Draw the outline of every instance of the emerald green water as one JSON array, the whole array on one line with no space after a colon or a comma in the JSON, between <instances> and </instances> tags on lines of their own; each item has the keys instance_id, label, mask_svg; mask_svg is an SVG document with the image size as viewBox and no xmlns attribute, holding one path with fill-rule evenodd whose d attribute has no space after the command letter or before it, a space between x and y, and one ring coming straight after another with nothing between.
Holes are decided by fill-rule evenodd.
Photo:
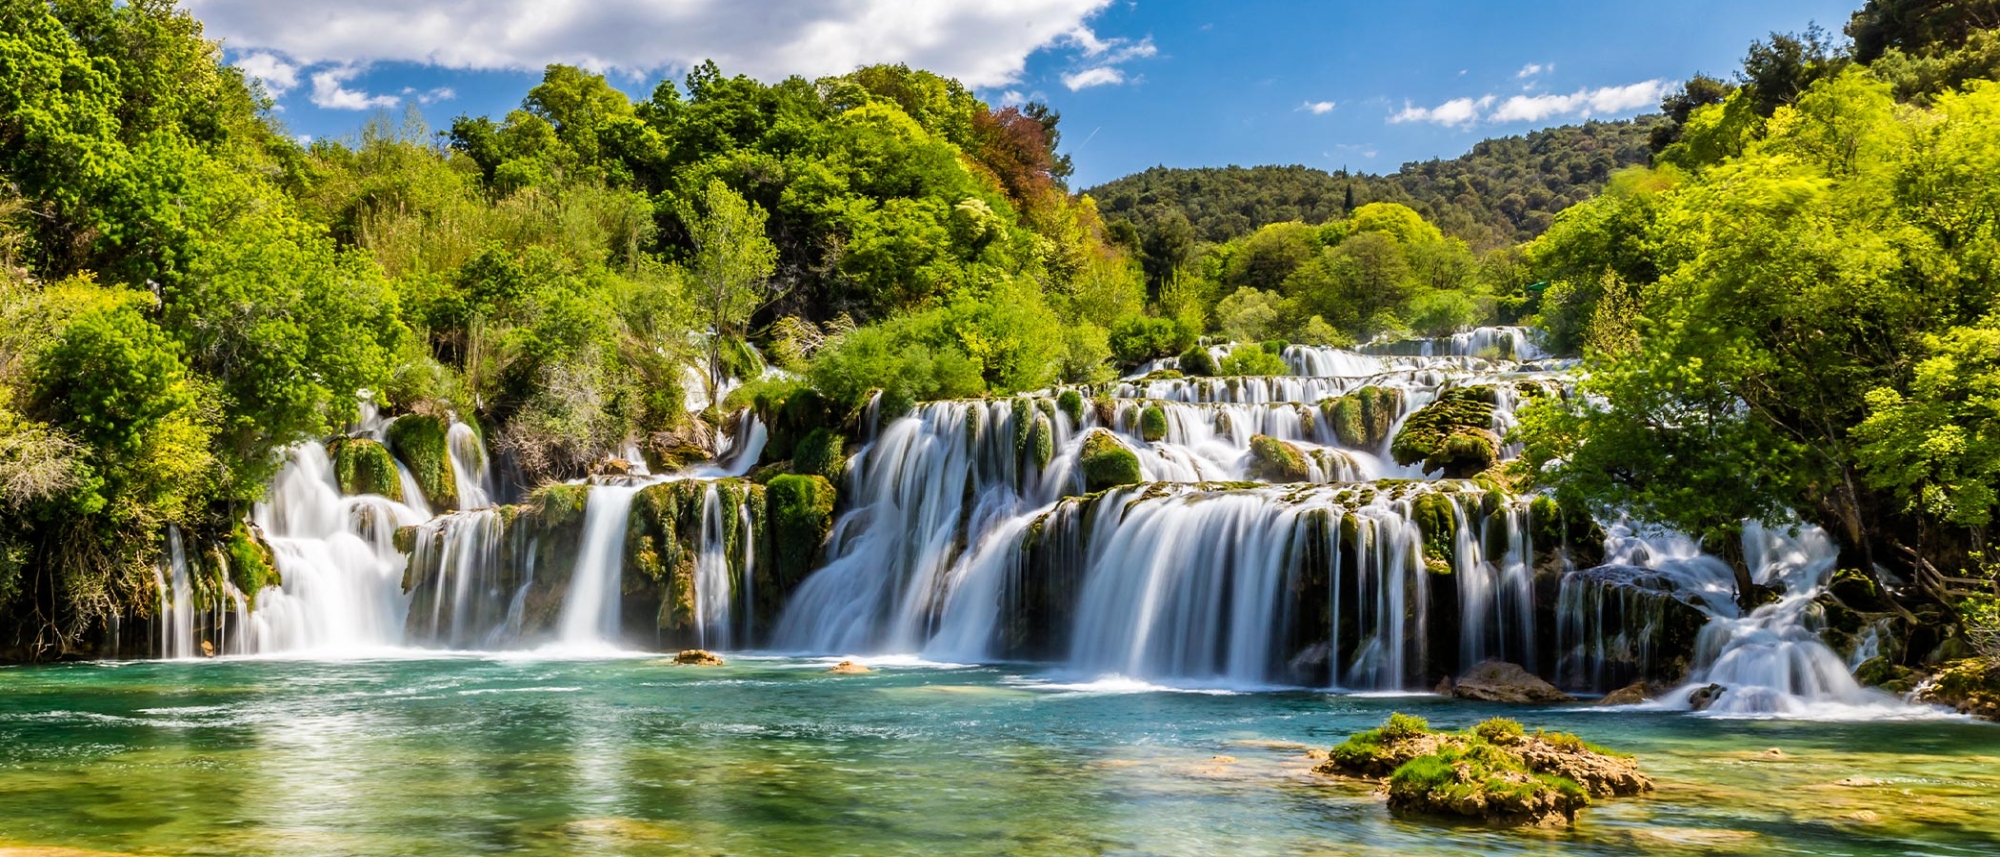
<instances>
[{"instance_id":1,"label":"emerald green water","mask_svg":"<svg viewBox=\"0 0 2000 857\"><path fill-rule=\"evenodd\" d=\"M2000 852L2000 727L1957 721L1826 723L1715 720L1660 712L1510 709L1508 715L1637 753L1662 786L1656 796L1593 806L1571 832L1504 832L1395 819L1367 787L1313 778L1305 748L1323 748L1397 710L1421 712L1438 725L1463 726L1500 710L1424 697L1383 698L1304 693L1075 692L1024 670L887 666L868 676L827 676L824 661L741 660L722 668L673 667L650 659L570 661L469 657L345 662L257 661L88 664L0 669L0 855L12 844L141 854L314 855L600 854L613 855L1633 854L1989 855Z\"/></svg>"}]
</instances>

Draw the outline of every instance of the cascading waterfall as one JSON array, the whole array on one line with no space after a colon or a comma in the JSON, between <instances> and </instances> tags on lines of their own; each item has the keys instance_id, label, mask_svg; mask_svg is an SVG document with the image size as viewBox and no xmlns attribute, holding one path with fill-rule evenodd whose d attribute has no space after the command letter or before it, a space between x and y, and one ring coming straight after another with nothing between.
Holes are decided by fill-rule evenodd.
<instances>
[{"instance_id":1,"label":"cascading waterfall","mask_svg":"<svg viewBox=\"0 0 2000 857\"><path fill-rule=\"evenodd\" d=\"M566 647L591 648L614 645L621 633L620 611L625 535L633 498L641 488L637 484L593 485L588 496L579 551L560 618L558 640Z\"/></svg>"},{"instance_id":2,"label":"cascading waterfall","mask_svg":"<svg viewBox=\"0 0 2000 857\"><path fill-rule=\"evenodd\" d=\"M195 635L196 608L194 602L194 588L179 527L169 526L168 531L168 567L165 573L155 567L155 579L162 597L158 623L160 636L158 654L163 659L184 659L199 655Z\"/></svg>"},{"instance_id":3,"label":"cascading waterfall","mask_svg":"<svg viewBox=\"0 0 2000 857\"><path fill-rule=\"evenodd\" d=\"M449 425L447 436L447 452L452 464L456 494L460 509L480 509L492 506L494 483L487 458L477 433L470 425L455 419Z\"/></svg>"}]
</instances>

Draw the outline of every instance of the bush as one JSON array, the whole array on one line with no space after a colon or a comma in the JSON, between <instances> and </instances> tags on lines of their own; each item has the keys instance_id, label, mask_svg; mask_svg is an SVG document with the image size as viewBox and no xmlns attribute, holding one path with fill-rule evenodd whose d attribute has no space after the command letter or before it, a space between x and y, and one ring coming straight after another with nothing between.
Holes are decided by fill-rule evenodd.
<instances>
[{"instance_id":1,"label":"bush","mask_svg":"<svg viewBox=\"0 0 2000 857\"><path fill-rule=\"evenodd\" d=\"M1058 409L1069 417L1072 426L1081 426L1083 419L1083 398L1078 390L1070 389L1065 389L1058 394L1056 402Z\"/></svg>"},{"instance_id":2,"label":"bush","mask_svg":"<svg viewBox=\"0 0 2000 857\"><path fill-rule=\"evenodd\" d=\"M776 578L786 591L813 570L821 548L831 530L837 494L833 485L821 476L788 474L775 477L767 484L765 494L766 514L771 530Z\"/></svg>"},{"instance_id":3,"label":"bush","mask_svg":"<svg viewBox=\"0 0 2000 857\"><path fill-rule=\"evenodd\" d=\"M1190 377L1211 377L1218 373L1217 364L1206 348L1197 345L1190 347L1180 354L1177 360L1179 371Z\"/></svg>"},{"instance_id":4,"label":"bush","mask_svg":"<svg viewBox=\"0 0 2000 857\"><path fill-rule=\"evenodd\" d=\"M1222 360L1219 369L1221 374L1228 376L1281 376L1289 373L1289 368L1282 358L1260 347L1252 346L1237 346Z\"/></svg>"},{"instance_id":5,"label":"bush","mask_svg":"<svg viewBox=\"0 0 2000 857\"><path fill-rule=\"evenodd\" d=\"M1080 464L1087 493L1094 493L1116 487L1140 483L1144 479L1138 456L1127 448L1108 432L1096 428L1086 436L1081 449Z\"/></svg>"},{"instance_id":6,"label":"bush","mask_svg":"<svg viewBox=\"0 0 2000 857\"><path fill-rule=\"evenodd\" d=\"M1163 409L1158 405L1148 405L1140 411L1139 421L1140 433L1147 442L1158 442L1164 440L1168 433L1169 425L1167 417Z\"/></svg>"},{"instance_id":7,"label":"bush","mask_svg":"<svg viewBox=\"0 0 2000 857\"><path fill-rule=\"evenodd\" d=\"M1194 337L1171 319L1132 315L1115 322L1109 331L1109 346L1114 357L1124 365L1137 365L1150 360L1168 357L1191 345Z\"/></svg>"},{"instance_id":8,"label":"bush","mask_svg":"<svg viewBox=\"0 0 2000 857\"><path fill-rule=\"evenodd\" d=\"M792 473L803 475L817 475L837 484L842 478L846 462L843 438L823 427L813 429L796 446L792 460Z\"/></svg>"}]
</instances>

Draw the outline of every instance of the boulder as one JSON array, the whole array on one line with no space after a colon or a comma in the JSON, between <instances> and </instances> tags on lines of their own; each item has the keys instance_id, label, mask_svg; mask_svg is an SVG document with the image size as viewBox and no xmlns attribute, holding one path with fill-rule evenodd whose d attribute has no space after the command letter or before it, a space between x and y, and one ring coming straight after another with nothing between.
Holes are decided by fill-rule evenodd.
<instances>
[{"instance_id":1,"label":"boulder","mask_svg":"<svg viewBox=\"0 0 2000 857\"><path fill-rule=\"evenodd\" d=\"M1636 682L1607 694L1595 703L1600 706L1612 706L1635 705L1645 702L1650 698L1648 684L1642 680Z\"/></svg>"},{"instance_id":2,"label":"boulder","mask_svg":"<svg viewBox=\"0 0 2000 857\"><path fill-rule=\"evenodd\" d=\"M1499 437L1491 429L1497 393L1490 385L1446 390L1433 402L1409 417L1391 443L1391 454L1398 464L1406 466L1421 462L1426 474L1441 474L1446 478L1468 478L1489 468L1499 459Z\"/></svg>"},{"instance_id":3,"label":"boulder","mask_svg":"<svg viewBox=\"0 0 2000 857\"><path fill-rule=\"evenodd\" d=\"M1085 480L1086 493L1094 493L1111 488L1140 483L1143 475L1137 455L1109 432L1095 428L1085 436L1081 447L1080 464Z\"/></svg>"},{"instance_id":4,"label":"boulder","mask_svg":"<svg viewBox=\"0 0 2000 857\"><path fill-rule=\"evenodd\" d=\"M1641 794L1655 788L1632 758L1591 745L1572 735L1539 731L1529 735L1518 722L1502 718L1487 720L1464 732L1433 732L1421 718L1395 713L1381 727L1356 734L1329 752L1314 773L1375 779L1386 775L1390 809L1396 813L1470 818L1493 826L1565 826L1573 824L1576 812L1600 798Z\"/></svg>"},{"instance_id":5,"label":"boulder","mask_svg":"<svg viewBox=\"0 0 2000 857\"><path fill-rule=\"evenodd\" d=\"M672 661L677 665L692 666L725 666L725 661L713 653L706 650L696 649L690 649L679 652Z\"/></svg>"},{"instance_id":6,"label":"boulder","mask_svg":"<svg viewBox=\"0 0 2000 857\"><path fill-rule=\"evenodd\" d=\"M1922 703L1947 706L1958 712L1989 720L2000 720L2000 664L1984 658L1969 658L1947 663L1917 690L1915 700Z\"/></svg>"},{"instance_id":7,"label":"boulder","mask_svg":"<svg viewBox=\"0 0 2000 857\"><path fill-rule=\"evenodd\" d=\"M844 660L828 670L829 674L852 675L868 674L873 672L869 667L850 661Z\"/></svg>"},{"instance_id":8,"label":"boulder","mask_svg":"<svg viewBox=\"0 0 2000 857\"><path fill-rule=\"evenodd\" d=\"M1723 685L1711 683L1690 693L1688 700L1691 710L1696 711L1703 711L1709 709L1727 690Z\"/></svg>"},{"instance_id":9,"label":"boulder","mask_svg":"<svg viewBox=\"0 0 2000 857\"><path fill-rule=\"evenodd\" d=\"M1264 435L1256 435L1250 440L1250 458L1246 473L1251 479L1279 483L1297 483L1307 481L1310 477L1310 469L1302 450L1293 444Z\"/></svg>"},{"instance_id":10,"label":"boulder","mask_svg":"<svg viewBox=\"0 0 2000 857\"><path fill-rule=\"evenodd\" d=\"M1515 704L1547 704L1573 702L1574 698L1516 664L1489 660L1476 666L1449 684L1448 693L1455 698L1479 701Z\"/></svg>"}]
</instances>

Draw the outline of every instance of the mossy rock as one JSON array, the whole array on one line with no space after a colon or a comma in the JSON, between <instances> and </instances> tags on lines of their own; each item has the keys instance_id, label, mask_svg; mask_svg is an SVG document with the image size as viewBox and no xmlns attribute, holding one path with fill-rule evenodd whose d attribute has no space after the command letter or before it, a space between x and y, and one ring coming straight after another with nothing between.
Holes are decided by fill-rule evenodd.
<instances>
[{"instance_id":1,"label":"mossy rock","mask_svg":"<svg viewBox=\"0 0 2000 857\"><path fill-rule=\"evenodd\" d=\"M409 470L419 489L435 509L442 510L457 509L456 482L448 446L448 424L443 418L431 415L413 414L400 417L390 424L387 434L390 448Z\"/></svg>"},{"instance_id":2,"label":"mossy rock","mask_svg":"<svg viewBox=\"0 0 2000 857\"><path fill-rule=\"evenodd\" d=\"M1432 403L1410 416L1393 440L1390 453L1398 464L1406 466L1421 463L1426 474L1440 474L1445 478L1468 478L1491 467L1499 458L1500 440L1491 428L1497 394L1491 385L1446 390Z\"/></svg>"},{"instance_id":3,"label":"mossy rock","mask_svg":"<svg viewBox=\"0 0 2000 857\"><path fill-rule=\"evenodd\" d=\"M1403 401L1403 390L1368 385L1341 397L1323 400L1320 405L1321 414L1328 422L1340 443L1351 448L1377 450L1388 438Z\"/></svg>"},{"instance_id":4,"label":"mossy rock","mask_svg":"<svg viewBox=\"0 0 2000 857\"><path fill-rule=\"evenodd\" d=\"M1094 493L1112 488L1140 483L1144 477L1137 455L1110 433L1101 429L1094 429L1086 435L1081 446L1080 467L1084 476L1086 493Z\"/></svg>"},{"instance_id":5,"label":"mossy rock","mask_svg":"<svg viewBox=\"0 0 2000 857\"><path fill-rule=\"evenodd\" d=\"M1060 411L1068 416L1073 426L1080 426L1083 420L1084 406L1084 401L1080 392L1074 389L1064 389L1057 395L1056 406Z\"/></svg>"},{"instance_id":6,"label":"mossy rock","mask_svg":"<svg viewBox=\"0 0 2000 857\"><path fill-rule=\"evenodd\" d=\"M529 499L528 505L537 522L548 528L564 528L573 525L580 525L584 515L590 488L588 484L551 483L535 490Z\"/></svg>"},{"instance_id":7,"label":"mossy rock","mask_svg":"<svg viewBox=\"0 0 2000 857\"><path fill-rule=\"evenodd\" d=\"M1917 701L1929 704L1943 705L1961 713L1989 720L2000 720L2000 662L1979 656L1944 663L1918 694Z\"/></svg>"},{"instance_id":8,"label":"mossy rock","mask_svg":"<svg viewBox=\"0 0 2000 857\"><path fill-rule=\"evenodd\" d=\"M1211 377L1217 374L1218 368L1213 356L1203 347L1196 345L1183 352L1176 360L1179 371L1190 377Z\"/></svg>"},{"instance_id":9,"label":"mossy rock","mask_svg":"<svg viewBox=\"0 0 2000 857\"><path fill-rule=\"evenodd\" d=\"M1390 808L1400 814L1465 818L1496 826L1566 826L1596 797L1637 795L1654 788L1632 758L1597 747L1572 735L1537 731L1530 735L1517 721L1493 718L1462 732L1433 732L1422 718L1396 713L1380 727L1355 734L1333 750L1315 772L1325 775L1388 779Z\"/></svg>"},{"instance_id":10,"label":"mossy rock","mask_svg":"<svg viewBox=\"0 0 2000 857\"><path fill-rule=\"evenodd\" d=\"M779 586L786 591L806 577L816 565L821 548L831 530L838 494L832 483L818 475L784 475L773 478L765 490L766 520L770 528L774 563Z\"/></svg>"},{"instance_id":11,"label":"mossy rock","mask_svg":"<svg viewBox=\"0 0 2000 857\"><path fill-rule=\"evenodd\" d=\"M1047 415L1037 414L1030 425L1026 437L1026 451L1031 457L1031 462L1037 470L1047 467L1054 456L1055 446L1055 431L1051 420Z\"/></svg>"},{"instance_id":12,"label":"mossy rock","mask_svg":"<svg viewBox=\"0 0 2000 857\"><path fill-rule=\"evenodd\" d=\"M333 463L335 478L340 491L346 496L379 495L398 502L404 501L403 488L394 458L386 447L372 439L344 437L332 441L326 446Z\"/></svg>"},{"instance_id":13,"label":"mossy rock","mask_svg":"<svg viewBox=\"0 0 2000 857\"><path fill-rule=\"evenodd\" d=\"M1418 495L1412 502L1412 518L1422 534L1424 560L1427 568L1432 574L1449 574L1453 572L1458 528L1458 518L1455 500L1451 495L1436 492Z\"/></svg>"},{"instance_id":14,"label":"mossy rock","mask_svg":"<svg viewBox=\"0 0 2000 857\"><path fill-rule=\"evenodd\" d=\"M825 428L814 428L796 446L791 462L791 472L802 475L816 475L836 483L842 478L847 460L845 455L843 438Z\"/></svg>"},{"instance_id":15,"label":"mossy rock","mask_svg":"<svg viewBox=\"0 0 2000 857\"><path fill-rule=\"evenodd\" d=\"M1269 354L1282 356L1283 352L1291 345L1287 340L1278 339L1265 341L1261 343L1261 349L1265 352Z\"/></svg>"},{"instance_id":16,"label":"mossy rock","mask_svg":"<svg viewBox=\"0 0 2000 857\"><path fill-rule=\"evenodd\" d=\"M231 530L225 546L230 581L245 597L251 609L255 609L257 594L267 586L282 586L282 578L276 566L274 553L257 532L239 520Z\"/></svg>"},{"instance_id":17,"label":"mossy rock","mask_svg":"<svg viewBox=\"0 0 2000 857\"><path fill-rule=\"evenodd\" d=\"M901 387L882 391L878 401L877 413L878 427L883 426L909 415L915 411L917 402L913 394Z\"/></svg>"},{"instance_id":18,"label":"mossy rock","mask_svg":"<svg viewBox=\"0 0 2000 857\"><path fill-rule=\"evenodd\" d=\"M1169 425L1167 417L1163 408L1156 404L1149 404L1140 412L1139 425L1141 436L1149 443L1159 442L1165 439L1168 433Z\"/></svg>"},{"instance_id":19,"label":"mossy rock","mask_svg":"<svg viewBox=\"0 0 2000 857\"><path fill-rule=\"evenodd\" d=\"M1310 470L1304 453L1295 445L1264 435L1255 435L1250 442L1250 458L1246 473L1251 479L1276 483L1297 483L1307 481L1310 477Z\"/></svg>"}]
</instances>

